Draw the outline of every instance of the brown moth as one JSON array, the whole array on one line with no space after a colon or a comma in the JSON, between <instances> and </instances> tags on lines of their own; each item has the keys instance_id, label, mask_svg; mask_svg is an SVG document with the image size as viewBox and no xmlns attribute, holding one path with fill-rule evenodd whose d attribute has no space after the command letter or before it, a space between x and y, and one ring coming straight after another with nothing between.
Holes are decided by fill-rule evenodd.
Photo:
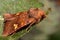
<instances>
[{"instance_id":1,"label":"brown moth","mask_svg":"<svg viewBox=\"0 0 60 40\"><path fill-rule=\"evenodd\" d=\"M2 35L5 36L11 35L12 34L19 30L20 29L22 29L27 25L30 25L26 27L28 28L25 28L28 30L32 25L37 23L46 17L46 15L44 11L39 9L40 8L31 8L27 11L19 12L15 14L11 14L7 13L9 14L4 14L3 18L4 16L4 27Z\"/></svg>"}]
</instances>

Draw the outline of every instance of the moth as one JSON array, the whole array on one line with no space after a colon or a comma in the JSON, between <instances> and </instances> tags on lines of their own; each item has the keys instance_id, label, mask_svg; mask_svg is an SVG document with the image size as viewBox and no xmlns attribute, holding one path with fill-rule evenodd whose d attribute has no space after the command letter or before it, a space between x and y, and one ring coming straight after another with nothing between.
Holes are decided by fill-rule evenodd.
<instances>
[{"instance_id":1,"label":"moth","mask_svg":"<svg viewBox=\"0 0 60 40\"><path fill-rule=\"evenodd\" d=\"M4 29L3 29L3 33L2 33L3 36L8 36L16 32L17 31L19 30L22 29L27 26L26 30L28 30L33 24L36 24L38 23L46 17L46 13L42 10L38 8L30 8L29 10L26 11L20 12L14 14L10 14L8 13L3 15L3 18L4 18ZM27 26L28 25L28 26Z\"/></svg>"}]
</instances>

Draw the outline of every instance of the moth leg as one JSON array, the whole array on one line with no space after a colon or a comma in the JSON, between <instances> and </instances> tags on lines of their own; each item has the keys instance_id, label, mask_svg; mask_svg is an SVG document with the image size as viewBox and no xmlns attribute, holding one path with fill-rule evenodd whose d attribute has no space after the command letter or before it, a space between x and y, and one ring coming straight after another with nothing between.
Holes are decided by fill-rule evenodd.
<instances>
[{"instance_id":1,"label":"moth leg","mask_svg":"<svg viewBox=\"0 0 60 40\"><path fill-rule=\"evenodd\" d=\"M36 21L37 20L33 20L34 21L31 21L30 25L26 28L27 32L30 28L32 24L33 25ZM33 19L29 19L31 20Z\"/></svg>"}]
</instances>

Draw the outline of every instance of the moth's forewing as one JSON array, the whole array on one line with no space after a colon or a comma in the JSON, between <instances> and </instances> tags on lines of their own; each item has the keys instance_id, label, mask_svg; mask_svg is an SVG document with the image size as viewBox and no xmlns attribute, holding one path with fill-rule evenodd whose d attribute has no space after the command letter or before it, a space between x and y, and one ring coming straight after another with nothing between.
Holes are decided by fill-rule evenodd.
<instances>
[{"instance_id":1,"label":"moth's forewing","mask_svg":"<svg viewBox=\"0 0 60 40\"><path fill-rule=\"evenodd\" d=\"M5 17L4 26L3 33L2 34L3 36L7 36L14 32L15 31L13 25L15 22L16 24L17 18L16 17L8 18L7 17L9 16ZM6 20L6 18L7 18L7 19Z\"/></svg>"},{"instance_id":2,"label":"moth's forewing","mask_svg":"<svg viewBox=\"0 0 60 40\"><path fill-rule=\"evenodd\" d=\"M29 18L29 16L27 12L22 12L18 13L18 16L16 13L15 16L7 20L6 21L4 24L3 36L7 36L14 33L15 32L23 27L24 27L29 24L34 20L36 19L32 18ZM16 17L16 18L15 19L15 17Z\"/></svg>"},{"instance_id":3,"label":"moth's forewing","mask_svg":"<svg viewBox=\"0 0 60 40\"><path fill-rule=\"evenodd\" d=\"M1 35L6 36L7 36L12 33L13 33L14 29L13 24L12 22L5 22L4 27L3 34Z\"/></svg>"},{"instance_id":4,"label":"moth's forewing","mask_svg":"<svg viewBox=\"0 0 60 40\"><path fill-rule=\"evenodd\" d=\"M27 25L32 23L35 19L34 18L30 18L28 13L26 12L28 11L23 11L25 12L21 12L17 20L17 24L18 24L17 28L15 29L16 31L26 26Z\"/></svg>"}]
</instances>

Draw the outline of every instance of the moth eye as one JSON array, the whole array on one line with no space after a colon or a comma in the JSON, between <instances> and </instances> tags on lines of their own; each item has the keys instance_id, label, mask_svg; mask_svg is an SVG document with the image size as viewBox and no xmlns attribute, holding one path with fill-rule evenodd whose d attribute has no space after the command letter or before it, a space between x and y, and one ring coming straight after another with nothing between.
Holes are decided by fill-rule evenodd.
<instances>
[{"instance_id":1,"label":"moth eye","mask_svg":"<svg viewBox=\"0 0 60 40\"><path fill-rule=\"evenodd\" d=\"M18 28L18 24L15 24L13 25L15 30Z\"/></svg>"}]
</instances>

